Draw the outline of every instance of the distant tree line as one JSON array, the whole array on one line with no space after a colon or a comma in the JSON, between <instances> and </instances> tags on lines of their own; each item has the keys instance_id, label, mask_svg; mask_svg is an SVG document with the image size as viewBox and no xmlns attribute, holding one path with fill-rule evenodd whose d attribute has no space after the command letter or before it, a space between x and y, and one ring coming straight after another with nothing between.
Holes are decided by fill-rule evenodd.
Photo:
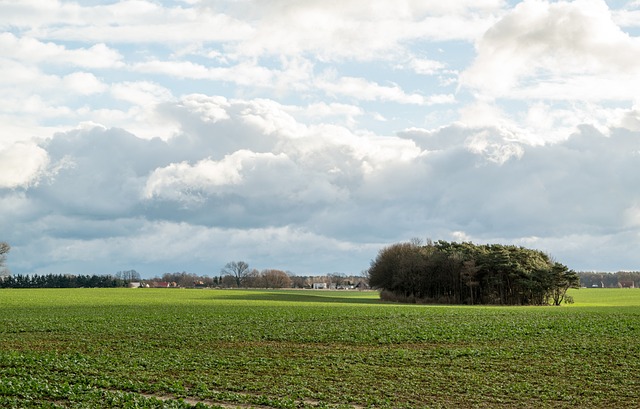
<instances>
[{"instance_id":1,"label":"distant tree line","mask_svg":"<svg viewBox=\"0 0 640 409\"><path fill-rule=\"evenodd\" d=\"M329 288L347 288L354 287L360 283L366 282L366 278L362 276L349 276L338 273L319 276L299 276L287 271L276 269L267 269L259 270L249 267L249 264L243 261L233 261L226 264L220 271L220 275L212 276L202 276L185 272L168 273L146 280L141 280L150 286L169 283L171 287L180 287L184 288L197 287L236 288L311 288L314 283L324 283Z\"/></svg>"},{"instance_id":2,"label":"distant tree line","mask_svg":"<svg viewBox=\"0 0 640 409\"><path fill-rule=\"evenodd\" d=\"M134 270L123 272L119 272L114 275L35 274L25 275L20 274L0 276L0 288L60 288L127 287L131 283L135 282L145 286L154 287L162 283L169 287L194 288L311 288L314 283L325 283L328 288L349 288L365 280L363 277L347 276L339 274L334 274L322 276L296 276L281 270L267 269L260 271L253 269L242 278L240 287L238 287L236 278L229 275L211 276L202 276L185 272L165 273L161 276L148 279L141 279L139 274Z\"/></svg>"},{"instance_id":3,"label":"distant tree line","mask_svg":"<svg viewBox=\"0 0 640 409\"><path fill-rule=\"evenodd\" d=\"M5 276L0 279L0 288L95 288L118 287L124 287L128 285L128 282L110 275L78 275L64 274L22 275L18 275L11 275Z\"/></svg>"},{"instance_id":4,"label":"distant tree line","mask_svg":"<svg viewBox=\"0 0 640 409\"><path fill-rule=\"evenodd\" d=\"M297 276L292 273L277 269L265 269L261 271L250 269L248 263L241 261L233 261L226 264L221 270L219 276L201 276L184 272L168 273L144 281L136 270L119 271L114 275L39 274L17 275L11 275L5 267L6 258L11 248L7 242L0 242L0 288L69 288L92 287L125 287L133 283L138 283L142 286L166 286L187 288L198 287L237 288L311 288L314 283L323 283L328 288L349 288L363 283L366 279L360 276L348 276L337 273L321 276Z\"/></svg>"},{"instance_id":5,"label":"distant tree line","mask_svg":"<svg viewBox=\"0 0 640 409\"><path fill-rule=\"evenodd\" d=\"M468 242L461 243L441 241L429 242L425 245L415 240L411 242L394 244L381 250L369 268L369 285L380 290L382 299L410 302L460 304L535 305L561 304L572 300L566 294L568 289L579 285L579 276L564 265L554 261L543 252L516 246L495 244L479 245Z\"/></svg>"},{"instance_id":6,"label":"distant tree line","mask_svg":"<svg viewBox=\"0 0 640 409\"><path fill-rule=\"evenodd\" d=\"M577 273L580 279L580 286L585 287L613 288L620 287L629 287L640 288L640 271L619 271L615 273L601 272L579 272Z\"/></svg>"}]
</instances>

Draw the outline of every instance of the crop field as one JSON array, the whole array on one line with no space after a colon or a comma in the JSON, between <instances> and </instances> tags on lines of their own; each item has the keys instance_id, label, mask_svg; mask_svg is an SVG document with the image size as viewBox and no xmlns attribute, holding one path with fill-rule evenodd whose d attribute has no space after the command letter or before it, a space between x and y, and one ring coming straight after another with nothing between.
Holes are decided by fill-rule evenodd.
<instances>
[{"instance_id":1,"label":"crop field","mask_svg":"<svg viewBox=\"0 0 640 409\"><path fill-rule=\"evenodd\" d=\"M380 302L376 292L149 289L12 289L0 291L0 408L457 408L640 408L640 289L583 289L571 291L575 304L558 307L514 307L403 305Z\"/></svg>"}]
</instances>

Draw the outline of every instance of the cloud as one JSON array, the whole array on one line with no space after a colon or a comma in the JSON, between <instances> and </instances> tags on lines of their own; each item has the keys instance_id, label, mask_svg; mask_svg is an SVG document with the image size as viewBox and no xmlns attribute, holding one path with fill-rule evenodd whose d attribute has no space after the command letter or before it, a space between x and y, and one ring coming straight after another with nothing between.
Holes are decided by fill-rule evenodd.
<instances>
[{"instance_id":1,"label":"cloud","mask_svg":"<svg viewBox=\"0 0 640 409\"><path fill-rule=\"evenodd\" d=\"M479 134L477 129L444 129L437 132L426 132L421 135L414 129L412 137L433 153L424 157L432 163L433 180L443 182L425 186L436 201L428 208L439 218L456 222L457 229L477 238L490 232L499 232L500 237L516 235L552 237L570 232L577 234L612 234L626 231L627 226L621 215L637 201L638 195L624 187L638 177L628 173L638 161L637 149L640 145L635 134L620 130L614 131L611 136L604 136L591 127L584 127L566 141L554 144L532 146L523 144L515 144L495 129L486 129ZM442 149L445 137L449 140L464 140L465 150ZM492 136L491 149L477 149L475 145L477 135ZM507 161L495 160L495 154L502 154L506 151L512 153ZM512 231L510 226L518 226Z\"/></svg>"},{"instance_id":2,"label":"cloud","mask_svg":"<svg viewBox=\"0 0 640 409\"><path fill-rule=\"evenodd\" d=\"M164 2L137 0L97 2L25 1L4 2L0 23L0 135L0 223L12 245L11 268L17 271L91 271L94 264L102 273L134 268L151 272L191 269L215 274L230 258L303 272L362 270L382 245L414 237L529 243L584 268L605 264L613 268L639 261L637 173L640 131L636 3L610 6L599 0L506 2L498 0L364 2L290 1L198 1ZM602 243L596 256L593 243Z\"/></svg>"},{"instance_id":3,"label":"cloud","mask_svg":"<svg viewBox=\"0 0 640 409\"><path fill-rule=\"evenodd\" d=\"M229 82L244 86L253 86L271 89L276 87L279 77L286 76L286 72L269 69L251 62L243 62L234 66L211 67L187 61L148 61L134 64L133 69L135 71L147 74L162 74L184 79L211 80Z\"/></svg>"},{"instance_id":4,"label":"cloud","mask_svg":"<svg viewBox=\"0 0 640 409\"><path fill-rule=\"evenodd\" d=\"M640 27L640 3L637 1L630 1L625 3L624 8L613 11L614 21L618 24L623 27Z\"/></svg>"},{"instance_id":5,"label":"cloud","mask_svg":"<svg viewBox=\"0 0 640 409\"><path fill-rule=\"evenodd\" d=\"M3 149L0 148L0 189L7 188L28 187L33 184L37 183L48 163L48 156L46 151L34 144L22 143L16 143Z\"/></svg>"},{"instance_id":6,"label":"cloud","mask_svg":"<svg viewBox=\"0 0 640 409\"><path fill-rule=\"evenodd\" d=\"M271 227L256 229L228 229L162 221L154 222L135 220L113 220L109 224L128 230L126 234L89 238L56 238L41 235L24 246L13 246L10 258L12 268L40 273L55 271L113 274L118 271L134 268L146 278L168 272L184 271L187 264L189 273L219 275L221 267L231 260L245 260L254 268L288 268L295 266L297 274L322 274L338 272L360 273L364 268L359 262L353 262L353 256L366 260L378 250L379 245L361 245L325 237L303 229L288 227ZM27 260L28 255L39 253L41 258ZM253 249L250 254L246 250L247 245Z\"/></svg>"},{"instance_id":7,"label":"cloud","mask_svg":"<svg viewBox=\"0 0 640 409\"><path fill-rule=\"evenodd\" d=\"M117 99L129 102L139 106L152 106L172 99L173 97L171 91L160 85L147 81L139 81L135 82L126 82L113 84L111 87L111 94Z\"/></svg>"},{"instance_id":8,"label":"cloud","mask_svg":"<svg viewBox=\"0 0 640 409\"><path fill-rule=\"evenodd\" d=\"M10 32L0 33L0 46L3 50L3 57L10 58L19 61L50 65L53 64L66 64L84 68L110 68L123 67L122 56L118 51L111 49L104 44L96 44L88 48L69 49L63 46L50 42L44 43L34 38L26 37L18 37Z\"/></svg>"},{"instance_id":9,"label":"cloud","mask_svg":"<svg viewBox=\"0 0 640 409\"><path fill-rule=\"evenodd\" d=\"M436 2L405 1L387 5L379 1L374 5L360 0L340 3L312 1L296 4L286 1L273 1L268 4L258 1L228 3L204 2L187 7L162 5L151 1L131 0L102 5L85 6L74 3L49 2L43 6L40 2L27 1L8 6L0 19L0 26L14 26L29 30L30 37L67 41L88 41L96 43L153 43L176 44L225 42L233 45L226 52L240 56L316 54L324 60L348 58L369 59L388 55L408 42L425 38L441 40L472 39L485 30L504 5L503 0L461 1L446 5Z\"/></svg>"},{"instance_id":10,"label":"cloud","mask_svg":"<svg viewBox=\"0 0 640 409\"><path fill-rule=\"evenodd\" d=\"M145 178L150 166L166 161L167 149L159 140L145 141L123 130L94 127L57 134L41 144L41 149L45 149L49 157L48 177L30 191L30 197L42 209L52 208L62 215L81 218L117 218L131 213L138 204L139 193L144 185Z\"/></svg>"},{"instance_id":11,"label":"cloud","mask_svg":"<svg viewBox=\"0 0 640 409\"><path fill-rule=\"evenodd\" d=\"M110 4L93 6L85 6L74 3L48 2L44 7L39 1L26 1L8 8L0 21L0 24L31 28L30 35L37 38L44 37L57 40L70 41L112 42L124 43L157 42L175 44L204 41L226 41L245 37L252 29L245 23L221 13L213 12L207 7L166 7L155 2L140 0L125 0Z\"/></svg>"},{"instance_id":12,"label":"cloud","mask_svg":"<svg viewBox=\"0 0 640 409\"><path fill-rule=\"evenodd\" d=\"M131 260L142 257L144 266L175 256L175 266L188 254L201 260L200 269L207 260L207 246L220 246L241 258L291 260L288 247L297 236L308 248L331 252L342 261L351 248L366 259L376 245L414 237L450 238L469 237L479 242L499 237L508 242L519 242L533 237L545 246L571 234L586 238L606 234L614 241L635 227L640 196L627 188L640 182L636 174L640 148L637 132L618 129L606 136L591 127L583 127L568 139L554 144L532 145L513 138L513 133L498 128L450 126L436 130L412 129L393 137L355 134L347 128L326 124L306 125L290 117L285 106L266 100L233 100L191 95L162 108L183 130L168 140L142 139L119 129L87 128L59 134L37 148L48 164L37 185L26 179L12 182L26 189L21 197L8 195L3 200L29 203L29 220L23 223L25 232L47 226L40 244L62 267L92 250L96 258L106 260L118 253ZM158 255L172 239L181 243L167 255ZM296 256L315 260L317 256L298 248ZM234 238L230 244L223 244L223 237ZM298 268L309 268L305 261Z\"/></svg>"},{"instance_id":13,"label":"cloud","mask_svg":"<svg viewBox=\"0 0 640 409\"><path fill-rule=\"evenodd\" d=\"M71 90L75 93L83 95L90 95L104 92L108 87L92 74L83 72L77 72L67 75L63 79L63 85L66 89Z\"/></svg>"},{"instance_id":14,"label":"cloud","mask_svg":"<svg viewBox=\"0 0 640 409\"><path fill-rule=\"evenodd\" d=\"M455 102L455 97L452 95L434 95L427 97L417 93L408 94L396 84L388 85L381 85L377 83L369 81L363 78L351 77L345 77L335 78L330 73L316 80L316 86L324 91L329 95L336 95L349 96L350 98L368 101L386 101L404 104L426 105L443 104L449 104Z\"/></svg>"},{"instance_id":15,"label":"cloud","mask_svg":"<svg viewBox=\"0 0 640 409\"><path fill-rule=\"evenodd\" d=\"M185 162L171 164L166 167L155 169L147 181L144 197L151 199L155 197L165 197L176 200L197 200L200 195L207 193L215 193L216 188L228 185L235 186L245 181L241 174L246 162L251 162L262 157L266 161L273 160L278 161L278 157L270 153L258 154L248 151L238 151L219 161L215 161L204 159L192 166ZM250 167L255 168L255 164L249 163Z\"/></svg>"},{"instance_id":16,"label":"cloud","mask_svg":"<svg viewBox=\"0 0 640 409\"><path fill-rule=\"evenodd\" d=\"M2 58L0 68L0 84L3 88L8 89L16 93L20 91L25 94L27 90L31 90L37 88L44 88L49 87L58 81L58 77L53 75L47 75L42 73L36 66L24 65L13 60Z\"/></svg>"},{"instance_id":17,"label":"cloud","mask_svg":"<svg viewBox=\"0 0 640 409\"><path fill-rule=\"evenodd\" d=\"M349 200L350 193L366 175L397 159L406 160L419 154L414 144L398 138L374 139L356 135L346 128L324 124L304 126L286 113L287 108L271 101L257 100L252 101L230 100L193 95L184 97L180 103L162 108L182 124L183 135L169 141L168 145L185 147L189 145L188 152L199 152L202 156L155 169L147 180L144 196L148 200L157 199L164 203L169 202L199 214L198 219L207 223L238 222L260 225L283 224L306 217L316 209ZM229 207L212 213L208 210L224 203ZM189 217L181 213L179 217Z\"/></svg>"},{"instance_id":18,"label":"cloud","mask_svg":"<svg viewBox=\"0 0 640 409\"><path fill-rule=\"evenodd\" d=\"M423 75L433 75L442 71L446 66L444 63L436 60L417 58L413 57L408 63L408 67L415 71L417 73ZM398 66L402 68L402 65Z\"/></svg>"},{"instance_id":19,"label":"cloud","mask_svg":"<svg viewBox=\"0 0 640 409\"><path fill-rule=\"evenodd\" d=\"M330 121L334 123L342 119L346 122L347 126L354 126L357 122L357 118L364 114L364 110L356 105L337 103L316 102L311 104L306 107L288 106L284 108L294 116L297 114L303 116L306 120L317 121Z\"/></svg>"},{"instance_id":20,"label":"cloud","mask_svg":"<svg viewBox=\"0 0 640 409\"><path fill-rule=\"evenodd\" d=\"M619 124L620 126L633 131L640 131L640 108L635 107L630 110L623 110L622 117Z\"/></svg>"},{"instance_id":21,"label":"cloud","mask_svg":"<svg viewBox=\"0 0 640 409\"><path fill-rule=\"evenodd\" d=\"M297 54L313 53L326 62L344 58L364 60L393 58L404 45L412 40L431 39L444 40L473 38L485 31L492 19L492 13L499 11L503 6L502 1L468 2L457 2L453 5L444 5L440 2L407 1L391 3L376 2L374 6L366 1L334 2L309 1L302 4L296 4L284 0L267 3L256 1L238 3L230 12L236 15L247 15L256 29L238 45L237 52L241 55L277 55L282 53Z\"/></svg>"},{"instance_id":22,"label":"cloud","mask_svg":"<svg viewBox=\"0 0 640 409\"><path fill-rule=\"evenodd\" d=\"M291 63L285 62L286 67L282 70L270 69L251 62L244 62L234 66L226 67L211 67L184 61L180 62L168 61L149 61L134 64L133 69L138 72L150 74L161 74L184 79L211 80L228 82L243 86L250 86L254 88L270 89L287 93L297 90L312 91L316 89L333 97L345 96L356 100L373 101L386 101L404 104L427 105L452 104L456 101L453 94L440 94L425 96L418 93L407 93L396 84L383 85L357 77L336 77L334 72L330 71L318 75L314 75L312 66L300 61Z\"/></svg>"},{"instance_id":23,"label":"cloud","mask_svg":"<svg viewBox=\"0 0 640 409\"><path fill-rule=\"evenodd\" d=\"M461 83L489 96L497 97L606 100L611 99L633 99L636 95L630 90L637 88L629 85L637 82L637 73L640 63L634 56L640 54L640 40L625 33L613 22L611 12L602 0L583 0L551 3L535 0L524 0L486 32L477 44L478 55L472 65L460 75ZM619 83L626 83L626 88L619 88Z\"/></svg>"}]
</instances>

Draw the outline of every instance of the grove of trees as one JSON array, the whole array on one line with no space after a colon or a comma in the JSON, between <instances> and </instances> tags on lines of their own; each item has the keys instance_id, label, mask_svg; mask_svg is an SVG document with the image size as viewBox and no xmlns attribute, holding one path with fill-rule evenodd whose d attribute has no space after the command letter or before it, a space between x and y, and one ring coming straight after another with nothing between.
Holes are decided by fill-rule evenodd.
<instances>
[{"instance_id":1,"label":"grove of trees","mask_svg":"<svg viewBox=\"0 0 640 409\"><path fill-rule=\"evenodd\" d=\"M135 270L127 270L125 271L120 271L115 274L116 278L127 282L140 281L141 279L141 275Z\"/></svg>"},{"instance_id":2,"label":"grove of trees","mask_svg":"<svg viewBox=\"0 0 640 409\"><path fill-rule=\"evenodd\" d=\"M77 288L98 287L102 288L109 287L126 287L128 282L110 275L82 275L60 274L43 274L23 275L19 274L6 276L0 279L0 288Z\"/></svg>"},{"instance_id":3,"label":"grove of trees","mask_svg":"<svg viewBox=\"0 0 640 409\"><path fill-rule=\"evenodd\" d=\"M250 269L248 264L243 261L228 262L221 271L223 275L220 284L225 287L265 288L291 288L294 282L291 274L281 270L275 269L267 269L260 271L256 269Z\"/></svg>"},{"instance_id":4,"label":"grove of trees","mask_svg":"<svg viewBox=\"0 0 640 409\"><path fill-rule=\"evenodd\" d=\"M411 302L462 304L535 305L560 304L564 301L571 301L566 292L570 288L579 286L578 274L560 263L554 261L543 252L516 246L495 244L479 245L468 242L460 243L439 241L421 245L418 241L394 244L381 250L369 268L369 285L380 290L382 299Z\"/></svg>"}]
</instances>

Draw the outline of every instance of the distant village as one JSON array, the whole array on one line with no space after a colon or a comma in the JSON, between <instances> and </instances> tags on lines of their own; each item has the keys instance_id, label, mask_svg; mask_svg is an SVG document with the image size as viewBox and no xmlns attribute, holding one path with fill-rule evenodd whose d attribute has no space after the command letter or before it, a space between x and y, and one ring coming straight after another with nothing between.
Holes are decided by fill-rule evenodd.
<instances>
[{"instance_id":1,"label":"distant village","mask_svg":"<svg viewBox=\"0 0 640 409\"><path fill-rule=\"evenodd\" d=\"M198 276L184 272L180 273L169 273L149 279L127 279L128 286L133 288L137 287L148 288L269 288L275 289L280 288L348 290L362 290L369 289L368 280L365 276L346 275L337 273L317 276L299 276L277 270L266 270L259 273L254 272L239 278L233 275L205 276Z\"/></svg>"},{"instance_id":2,"label":"distant village","mask_svg":"<svg viewBox=\"0 0 640 409\"><path fill-rule=\"evenodd\" d=\"M185 272L165 273L160 276L147 279L143 279L136 270L121 271L113 275L55 274L21 274L13 275L5 270L0 276L0 288L93 288L118 287L141 288L220 288L224 289L241 288L253 288L274 289L285 288L308 289L359 290L369 289L367 278L363 275L359 276L341 274L337 273L317 276L298 276L279 270L264 270L260 272L252 271L245 275L238 277L232 275L202 276Z\"/></svg>"}]
</instances>

